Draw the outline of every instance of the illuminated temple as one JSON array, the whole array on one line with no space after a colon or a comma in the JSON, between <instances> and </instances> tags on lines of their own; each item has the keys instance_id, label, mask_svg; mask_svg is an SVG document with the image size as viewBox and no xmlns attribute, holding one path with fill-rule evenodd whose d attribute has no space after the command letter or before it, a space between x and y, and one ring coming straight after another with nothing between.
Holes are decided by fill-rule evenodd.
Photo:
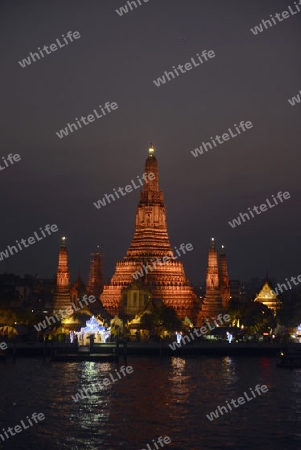
<instances>
[{"instance_id":1,"label":"illuminated temple","mask_svg":"<svg viewBox=\"0 0 301 450\"><path fill-rule=\"evenodd\" d=\"M263 304L274 311L274 313L277 313L277 310L281 307L281 303L278 299L276 295L269 284L268 280L266 280L263 286L259 292L254 300L255 302L259 302Z\"/></svg>"},{"instance_id":2,"label":"illuminated temple","mask_svg":"<svg viewBox=\"0 0 301 450\"><path fill-rule=\"evenodd\" d=\"M224 309L226 309L229 307L230 295L230 287L228 271L227 266L227 261L224 247L222 244L222 248L219 260L219 269L220 285L220 289L222 300L222 304Z\"/></svg>"},{"instance_id":3,"label":"illuminated temple","mask_svg":"<svg viewBox=\"0 0 301 450\"><path fill-rule=\"evenodd\" d=\"M206 279L206 293L204 298L201 302L187 279L182 262L177 259L169 241L163 193L159 188L158 173L158 163L151 145L145 164L144 183L136 213L135 232L130 246L122 260L116 263L115 271L108 285L103 285L103 255L98 247L97 251L91 254L91 260L89 276L87 286L83 283L79 274L71 289L68 262L68 253L64 236L59 251L56 289L53 304L53 311L64 310L71 307L71 300L76 306L84 294L93 295L101 301L88 308L92 313L103 317L120 315L132 318L148 308L150 303L160 301L173 308L180 319L188 318L194 324L201 326L205 321L215 317L228 308L230 297L229 280L226 256L223 246L219 258L213 238L209 249ZM68 323L73 326L75 322L70 318Z\"/></svg>"},{"instance_id":4,"label":"illuminated temple","mask_svg":"<svg viewBox=\"0 0 301 450\"><path fill-rule=\"evenodd\" d=\"M198 315L198 324L200 325L206 321L218 316L222 311L227 309L229 305L230 295L229 280L227 266L227 261L223 245L222 250L219 260L215 245L214 238L212 238L208 256L208 262L206 278L206 292L201 309Z\"/></svg>"},{"instance_id":5,"label":"illuminated temple","mask_svg":"<svg viewBox=\"0 0 301 450\"><path fill-rule=\"evenodd\" d=\"M53 305L53 310L57 311L63 309L70 308L71 304L70 291L70 276L68 264L68 253L65 242L65 237L63 237L59 253L58 261L57 278L56 288Z\"/></svg>"},{"instance_id":6,"label":"illuminated temple","mask_svg":"<svg viewBox=\"0 0 301 450\"><path fill-rule=\"evenodd\" d=\"M87 288L87 295L94 295L98 299L103 290L103 255L100 253L99 246L97 246L98 251L96 253L92 253L91 256L90 268L89 277Z\"/></svg>"},{"instance_id":7,"label":"illuminated temple","mask_svg":"<svg viewBox=\"0 0 301 450\"><path fill-rule=\"evenodd\" d=\"M183 263L177 260L172 260L163 264L155 263L156 259L168 256L172 258L174 254L169 241L166 218L166 214L163 196L163 192L159 190L158 173L158 163L152 145L149 150L149 154L145 164L145 179L143 192L140 192L140 200L137 208L135 232L130 247L122 261L117 262L115 272L109 284L105 285L101 297L103 305L111 315L117 315L127 303L127 291L133 285L136 271L140 271L141 283L145 289L150 291L153 297L162 299L165 305L173 307L180 319L186 316L195 321L197 313L200 308L200 302L185 274ZM152 172L155 176L148 177Z\"/></svg>"}]
</instances>

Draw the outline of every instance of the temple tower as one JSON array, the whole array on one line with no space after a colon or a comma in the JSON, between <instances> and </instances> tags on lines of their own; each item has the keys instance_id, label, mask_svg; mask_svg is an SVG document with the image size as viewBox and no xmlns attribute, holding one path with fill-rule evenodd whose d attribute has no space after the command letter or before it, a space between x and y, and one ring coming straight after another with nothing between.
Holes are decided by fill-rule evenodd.
<instances>
[{"instance_id":1,"label":"temple tower","mask_svg":"<svg viewBox=\"0 0 301 450\"><path fill-rule=\"evenodd\" d=\"M185 274L182 262L178 261L178 256L175 256L170 244L167 229L166 214L163 196L163 192L159 190L158 169L158 163L154 153L154 148L151 144L145 166L145 172L142 177L144 181L144 189L140 193L140 199L136 213L136 223L134 236L129 249L122 261L117 262L115 272L109 284L105 285L101 298L104 307L113 315L119 314L121 306L121 290L127 287L135 280L140 278L144 285L150 289L154 298L161 298L166 306L173 306L179 318L184 318L186 315L192 319L196 320L196 313L199 308L200 303ZM169 257L170 261L162 263L163 257Z\"/></svg>"},{"instance_id":2,"label":"temple tower","mask_svg":"<svg viewBox=\"0 0 301 450\"><path fill-rule=\"evenodd\" d=\"M217 252L215 248L214 238L212 238L211 245L208 256L208 263L206 279L206 294L204 298L201 310L199 314L198 318L200 322L219 316L217 315L223 312L222 298L220 291L220 284Z\"/></svg>"},{"instance_id":3,"label":"temple tower","mask_svg":"<svg viewBox=\"0 0 301 450\"><path fill-rule=\"evenodd\" d=\"M227 261L224 247L222 244L222 248L219 261L219 265L220 271L219 270L220 285L220 289L222 300L222 304L224 309L227 309L229 305L230 297L230 288L228 272L227 265Z\"/></svg>"},{"instance_id":4,"label":"temple tower","mask_svg":"<svg viewBox=\"0 0 301 450\"><path fill-rule=\"evenodd\" d=\"M66 237L62 237L61 247L60 247L58 260L57 279L56 288L53 305L53 310L57 311L58 310L63 309L70 308L71 304L70 297L70 275L68 265L68 254L65 241Z\"/></svg>"},{"instance_id":5,"label":"temple tower","mask_svg":"<svg viewBox=\"0 0 301 450\"><path fill-rule=\"evenodd\" d=\"M98 300L100 297L101 292L102 294L103 288L103 256L98 249L96 253L91 253L90 266L89 278L87 287L87 291L88 295L94 295Z\"/></svg>"},{"instance_id":6,"label":"temple tower","mask_svg":"<svg viewBox=\"0 0 301 450\"><path fill-rule=\"evenodd\" d=\"M78 275L75 281L72 285L70 289L70 297L72 301L75 305L81 300L83 296L86 292L86 288L85 284L82 279L80 273L80 271L78 271Z\"/></svg>"}]
</instances>

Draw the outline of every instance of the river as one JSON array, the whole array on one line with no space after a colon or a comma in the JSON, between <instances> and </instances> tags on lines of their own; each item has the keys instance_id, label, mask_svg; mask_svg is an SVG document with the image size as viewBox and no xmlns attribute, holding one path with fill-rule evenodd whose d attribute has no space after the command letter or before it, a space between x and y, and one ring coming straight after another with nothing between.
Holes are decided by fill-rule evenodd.
<instances>
[{"instance_id":1,"label":"river","mask_svg":"<svg viewBox=\"0 0 301 450\"><path fill-rule=\"evenodd\" d=\"M76 363L48 363L36 358L18 358L14 364L11 359L0 363L1 385L1 402L0 409L1 429L13 428L35 412L45 414L45 419L13 436L0 440L0 449L63 450L115 450L120 449L133 450L154 449L154 444L160 436L170 438L171 443L156 446L169 450L253 449L276 450L295 450L301 447L301 369L280 369L275 367L275 358L261 357L220 357L201 356L180 358L129 357L127 364L133 367L133 372L77 402L71 398L83 387L88 387L108 376L115 373L121 364L88 362ZM227 402L239 398L259 384L268 386L267 392L211 421L205 416Z\"/></svg>"}]
</instances>

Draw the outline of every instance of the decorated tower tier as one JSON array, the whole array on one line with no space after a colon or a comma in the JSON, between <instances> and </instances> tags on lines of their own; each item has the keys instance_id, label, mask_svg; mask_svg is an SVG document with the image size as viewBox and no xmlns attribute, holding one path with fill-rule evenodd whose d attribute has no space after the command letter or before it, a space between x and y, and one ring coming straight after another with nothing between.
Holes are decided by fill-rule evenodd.
<instances>
[{"instance_id":1,"label":"decorated tower tier","mask_svg":"<svg viewBox=\"0 0 301 450\"><path fill-rule=\"evenodd\" d=\"M122 297L122 290L130 285L134 279L140 278L147 288L151 290L153 297L162 299L166 306L173 306L179 318L189 317L195 320L200 303L185 274L183 265L174 254L169 241L163 193L159 188L158 169L158 163L154 153L154 148L151 144L145 165L144 182L144 189L140 193L140 199L136 213L136 225L133 240L122 261L117 262L115 272L109 284L105 285L101 298L103 304L110 314L114 315L120 313ZM163 258L169 256L170 262L162 263Z\"/></svg>"}]
</instances>

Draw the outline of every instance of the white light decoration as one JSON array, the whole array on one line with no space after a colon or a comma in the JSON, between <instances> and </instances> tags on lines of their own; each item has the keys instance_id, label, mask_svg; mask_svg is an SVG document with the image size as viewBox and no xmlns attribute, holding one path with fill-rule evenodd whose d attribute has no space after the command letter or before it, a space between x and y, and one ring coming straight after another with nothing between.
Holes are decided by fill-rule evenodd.
<instances>
[{"instance_id":1,"label":"white light decoration","mask_svg":"<svg viewBox=\"0 0 301 450\"><path fill-rule=\"evenodd\" d=\"M97 343L105 343L110 336L110 331L106 330L106 328L98 323L97 319L93 316L92 316L90 320L86 321L86 327L82 327L80 331L81 332L76 332L74 333L78 336L79 344L82 345L86 345L91 335L94 335L94 342Z\"/></svg>"}]
</instances>

